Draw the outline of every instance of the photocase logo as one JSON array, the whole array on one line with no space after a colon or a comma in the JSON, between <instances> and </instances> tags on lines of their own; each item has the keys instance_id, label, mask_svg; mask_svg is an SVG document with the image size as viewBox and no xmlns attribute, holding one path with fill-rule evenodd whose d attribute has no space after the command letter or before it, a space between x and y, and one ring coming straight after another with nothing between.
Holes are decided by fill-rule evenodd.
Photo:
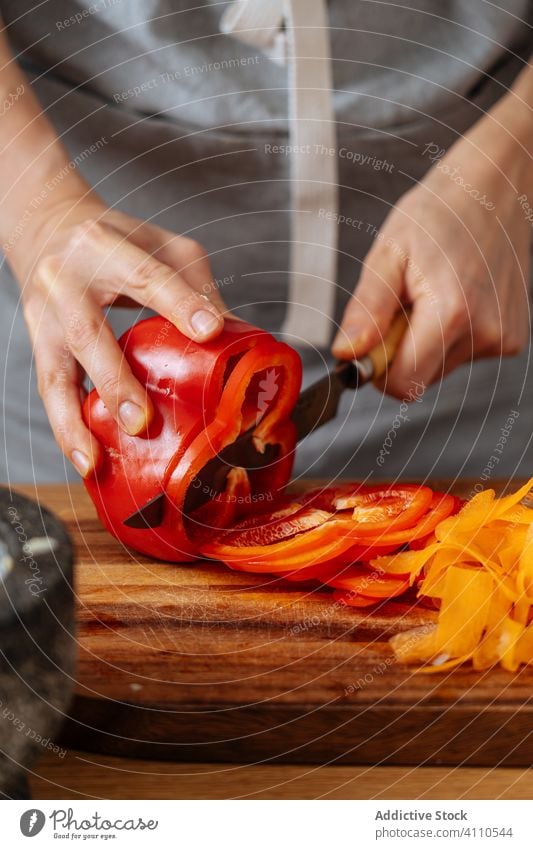
<instances>
[{"instance_id":1,"label":"photocase logo","mask_svg":"<svg viewBox=\"0 0 533 849\"><path fill-rule=\"evenodd\" d=\"M27 837L33 837L40 833L45 824L46 819L45 815L41 810L35 809L30 809L23 813L20 819L20 829L23 835Z\"/></svg>"}]
</instances>

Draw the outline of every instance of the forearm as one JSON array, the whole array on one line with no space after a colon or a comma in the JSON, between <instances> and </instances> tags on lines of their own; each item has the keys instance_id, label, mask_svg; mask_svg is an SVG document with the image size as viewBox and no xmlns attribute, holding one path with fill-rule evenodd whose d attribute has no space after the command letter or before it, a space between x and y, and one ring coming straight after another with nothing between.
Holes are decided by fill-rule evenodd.
<instances>
[{"instance_id":1,"label":"forearm","mask_svg":"<svg viewBox=\"0 0 533 849\"><path fill-rule=\"evenodd\" d=\"M89 188L76 171L69 166L69 156L32 92L25 76L12 56L0 18L0 164L0 243L10 263L17 270L24 265L24 255L38 225L50 204L57 204L84 194Z\"/></svg>"},{"instance_id":2,"label":"forearm","mask_svg":"<svg viewBox=\"0 0 533 849\"><path fill-rule=\"evenodd\" d=\"M524 191L533 196L533 63L524 68L508 91L465 135L466 142L474 147L471 152L478 155L477 167L481 172L496 167L510 182L519 194ZM450 149L450 160L457 154L459 165L464 155L464 150L460 141Z\"/></svg>"},{"instance_id":3,"label":"forearm","mask_svg":"<svg viewBox=\"0 0 533 849\"><path fill-rule=\"evenodd\" d=\"M529 155L533 157L533 67L533 57L531 62L524 68L509 91L494 107L490 114L507 132Z\"/></svg>"}]
</instances>

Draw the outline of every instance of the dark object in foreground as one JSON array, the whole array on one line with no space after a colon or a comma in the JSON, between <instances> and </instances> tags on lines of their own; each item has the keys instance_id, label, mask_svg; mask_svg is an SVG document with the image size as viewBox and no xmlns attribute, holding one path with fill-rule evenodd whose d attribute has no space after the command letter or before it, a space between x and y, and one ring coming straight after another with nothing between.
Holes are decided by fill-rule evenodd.
<instances>
[{"instance_id":1,"label":"dark object in foreground","mask_svg":"<svg viewBox=\"0 0 533 849\"><path fill-rule=\"evenodd\" d=\"M70 539L63 525L54 515L26 497L5 488L0 489L0 798L28 798L26 770L44 752L53 750L60 758L64 753L51 737L58 728L69 702L72 688L76 643L74 634L73 575L73 557Z\"/></svg>"}]
</instances>

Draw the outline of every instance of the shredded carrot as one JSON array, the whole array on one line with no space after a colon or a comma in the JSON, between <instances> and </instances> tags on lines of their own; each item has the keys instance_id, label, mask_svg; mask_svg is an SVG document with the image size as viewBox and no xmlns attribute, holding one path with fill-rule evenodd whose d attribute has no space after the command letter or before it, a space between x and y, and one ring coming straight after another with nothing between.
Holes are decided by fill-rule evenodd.
<instances>
[{"instance_id":1,"label":"shredded carrot","mask_svg":"<svg viewBox=\"0 0 533 849\"><path fill-rule=\"evenodd\" d=\"M403 577L418 588L418 595L438 608L436 624L395 635L391 640L396 657L406 663L421 662L420 672L442 671L470 661L474 669L483 670L499 664L507 671L514 672L523 664L533 664L533 509L520 503L533 489L532 478L516 492L497 499L493 490L480 492L464 505L460 511L439 524L425 547L376 558L369 565L386 575Z\"/></svg>"}]
</instances>

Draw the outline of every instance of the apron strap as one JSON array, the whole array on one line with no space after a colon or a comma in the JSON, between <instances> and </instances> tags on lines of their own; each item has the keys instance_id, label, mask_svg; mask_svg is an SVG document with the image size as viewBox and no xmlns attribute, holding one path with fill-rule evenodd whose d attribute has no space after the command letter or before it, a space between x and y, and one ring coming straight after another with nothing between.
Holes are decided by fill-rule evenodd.
<instances>
[{"instance_id":1,"label":"apron strap","mask_svg":"<svg viewBox=\"0 0 533 849\"><path fill-rule=\"evenodd\" d=\"M331 338L334 311L337 256L337 231L338 190L336 137L332 95L332 79L327 12L324 0L235 0L222 16L221 31L233 34L244 42L260 49L274 61L287 61L289 68L291 203L291 247L288 307L282 331L295 343L326 347Z\"/></svg>"}]
</instances>

